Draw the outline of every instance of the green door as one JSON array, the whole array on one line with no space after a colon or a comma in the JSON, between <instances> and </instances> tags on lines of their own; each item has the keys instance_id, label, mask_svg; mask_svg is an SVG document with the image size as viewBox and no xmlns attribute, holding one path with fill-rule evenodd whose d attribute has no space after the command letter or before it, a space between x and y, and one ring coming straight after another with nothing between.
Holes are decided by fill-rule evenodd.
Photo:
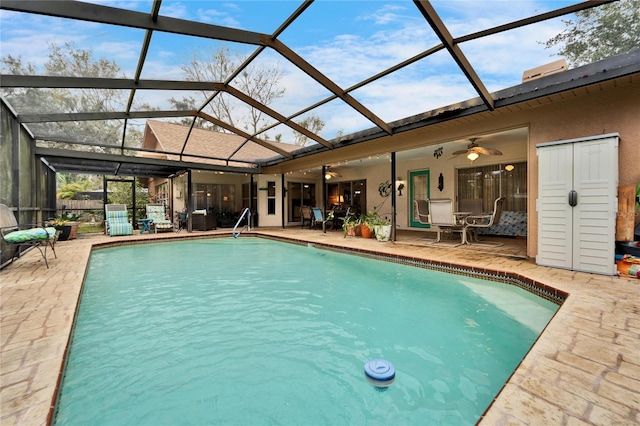
<instances>
[{"instance_id":1,"label":"green door","mask_svg":"<svg viewBox=\"0 0 640 426\"><path fill-rule=\"evenodd\" d=\"M410 211L410 227L428 228L431 226L420 223L417 219L417 211L413 200L420 199L428 200L430 196L430 179L429 170L421 170L419 171L413 171L409 173L409 187L411 208Z\"/></svg>"}]
</instances>

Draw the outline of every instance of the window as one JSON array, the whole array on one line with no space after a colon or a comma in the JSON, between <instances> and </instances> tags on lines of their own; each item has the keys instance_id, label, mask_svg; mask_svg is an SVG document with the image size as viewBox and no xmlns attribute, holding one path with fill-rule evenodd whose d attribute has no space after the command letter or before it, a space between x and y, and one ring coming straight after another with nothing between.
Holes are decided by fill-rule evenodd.
<instances>
[{"instance_id":1,"label":"window","mask_svg":"<svg viewBox=\"0 0 640 426\"><path fill-rule=\"evenodd\" d=\"M235 209L235 185L231 184L207 184L199 183L195 185L194 210L200 210L204 209L214 214L222 213L234 215Z\"/></svg>"},{"instance_id":2,"label":"window","mask_svg":"<svg viewBox=\"0 0 640 426\"><path fill-rule=\"evenodd\" d=\"M469 211L475 213L493 211L493 201L500 196L505 197L504 211L527 211L527 162L504 164L458 169L457 174L458 185L457 190L458 211Z\"/></svg>"},{"instance_id":3,"label":"window","mask_svg":"<svg viewBox=\"0 0 640 426\"><path fill-rule=\"evenodd\" d=\"M169 205L168 204L168 183L164 183L160 184L155 187L155 202L158 203L162 204L165 206Z\"/></svg>"},{"instance_id":4,"label":"window","mask_svg":"<svg viewBox=\"0 0 640 426\"><path fill-rule=\"evenodd\" d=\"M267 215L276 215L276 186L275 182L271 181L267 183Z\"/></svg>"},{"instance_id":5,"label":"window","mask_svg":"<svg viewBox=\"0 0 640 426\"><path fill-rule=\"evenodd\" d=\"M347 205L355 207L357 213L366 212L366 180L359 180L357 181L349 181L327 184L327 206L329 207L336 205Z\"/></svg>"}]
</instances>

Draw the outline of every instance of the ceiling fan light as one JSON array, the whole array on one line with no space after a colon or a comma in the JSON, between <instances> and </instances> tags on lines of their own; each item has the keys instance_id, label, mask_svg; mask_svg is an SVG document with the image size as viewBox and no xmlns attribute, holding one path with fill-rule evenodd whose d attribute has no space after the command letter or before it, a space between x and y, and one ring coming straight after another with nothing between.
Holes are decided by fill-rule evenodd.
<instances>
[{"instance_id":1,"label":"ceiling fan light","mask_svg":"<svg viewBox=\"0 0 640 426\"><path fill-rule=\"evenodd\" d=\"M325 176L325 178L326 180L330 180L332 176L331 175L330 173L326 173Z\"/></svg>"},{"instance_id":2,"label":"ceiling fan light","mask_svg":"<svg viewBox=\"0 0 640 426\"><path fill-rule=\"evenodd\" d=\"M475 152L470 152L467 156L467 157L470 161L474 161L479 158L479 154Z\"/></svg>"}]
</instances>

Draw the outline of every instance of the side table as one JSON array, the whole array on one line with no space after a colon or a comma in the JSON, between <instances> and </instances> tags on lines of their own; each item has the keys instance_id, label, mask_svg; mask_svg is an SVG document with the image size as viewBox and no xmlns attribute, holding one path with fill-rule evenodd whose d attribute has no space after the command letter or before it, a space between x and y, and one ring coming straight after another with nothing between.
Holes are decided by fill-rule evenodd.
<instances>
[{"instance_id":1,"label":"side table","mask_svg":"<svg viewBox=\"0 0 640 426\"><path fill-rule=\"evenodd\" d=\"M138 222L140 222L142 224L142 228L140 232L140 234L143 234L146 230L150 235L152 232L150 226L153 221L153 219L146 218L144 219L139 219Z\"/></svg>"}]
</instances>

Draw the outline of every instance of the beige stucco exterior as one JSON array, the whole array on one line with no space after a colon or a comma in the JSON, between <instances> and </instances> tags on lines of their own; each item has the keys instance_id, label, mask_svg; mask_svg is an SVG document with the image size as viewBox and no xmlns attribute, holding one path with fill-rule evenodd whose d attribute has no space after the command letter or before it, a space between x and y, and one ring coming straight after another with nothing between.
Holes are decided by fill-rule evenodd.
<instances>
[{"instance_id":1,"label":"beige stucco exterior","mask_svg":"<svg viewBox=\"0 0 640 426\"><path fill-rule=\"evenodd\" d=\"M503 152L502 156L481 156L473 165L506 164L527 161L528 169L527 206L527 255L534 258L537 254L538 232L536 206L538 183L536 145L541 143L586 137L608 133L620 134L619 157L619 185L637 185L640 181L640 88L640 80L636 75L534 100L424 127L414 130L282 163L276 166L265 168L253 178L259 188L266 188L268 180L276 183L276 215L267 215L266 191L259 190L257 196L259 226L285 226L291 222L286 206L282 212L282 173L285 187L289 181L316 183L316 200L322 200L322 179L319 166L340 163L341 176L331 181L367 180L367 211L378 207L380 215L390 217L392 203L379 196L377 189L379 184L390 178L390 151L396 151L396 181L406 182L410 172L416 170L430 170L430 195L435 198L456 198L456 170L471 165L464 156L451 157L452 149L445 149L443 157L435 158L432 154L434 149L472 136L491 135L502 132L510 137L494 140L491 146ZM193 175L193 182L235 183L240 194L242 183L249 183L249 176L236 174L215 175L211 171ZM396 198L396 220L398 229L409 229L410 200L406 195ZM185 198L177 198L174 183L173 207L175 212L185 207ZM440 192L437 177L442 173L445 187ZM236 200L237 210L241 209L240 200Z\"/></svg>"},{"instance_id":2,"label":"beige stucco exterior","mask_svg":"<svg viewBox=\"0 0 640 426\"><path fill-rule=\"evenodd\" d=\"M527 255L534 258L537 252L538 232L536 210L537 188L538 183L536 145L542 143L561 140L581 138L608 133L620 134L619 157L619 185L637 185L640 181L640 77L631 76L507 107L435 125L357 145L334 150L313 158L296 160L265 170L267 172L286 172L346 159L366 158L367 156L388 153L391 146L397 151L426 146L434 146L473 135L486 134L514 128L528 128L528 138L524 152L514 152L499 159L482 157L477 163L525 159L528 163L528 234ZM461 164L454 161L440 162L427 159L422 168L430 168L432 178L442 172L446 182L453 182L455 170ZM433 189L437 183L432 179L431 193L453 198L454 194L452 185L445 185L445 191L439 193ZM398 203L398 222L401 227L406 223L407 207ZM402 177L408 166L398 161L397 168L398 177ZM637 216L635 222L640 222Z\"/></svg>"}]
</instances>

